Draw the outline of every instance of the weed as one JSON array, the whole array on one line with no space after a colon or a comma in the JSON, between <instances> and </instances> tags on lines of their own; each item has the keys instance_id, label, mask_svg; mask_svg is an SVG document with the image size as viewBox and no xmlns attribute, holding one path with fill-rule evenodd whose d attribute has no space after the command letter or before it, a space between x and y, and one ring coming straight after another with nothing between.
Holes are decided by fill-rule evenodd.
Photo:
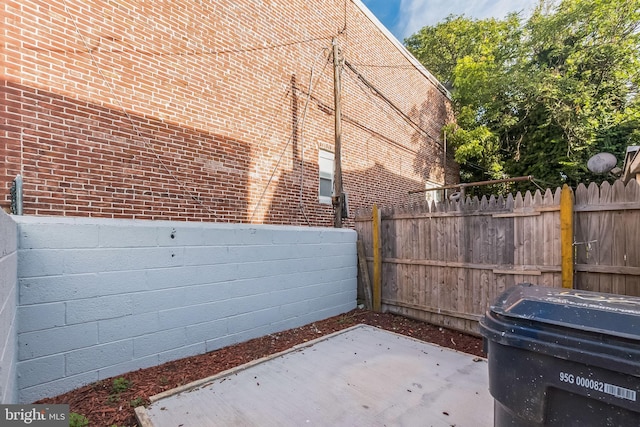
<instances>
[{"instance_id":1,"label":"weed","mask_svg":"<svg viewBox=\"0 0 640 427\"><path fill-rule=\"evenodd\" d=\"M137 397L130 401L130 406L134 408L140 406L144 405L144 399L140 397Z\"/></svg>"},{"instance_id":2,"label":"weed","mask_svg":"<svg viewBox=\"0 0 640 427\"><path fill-rule=\"evenodd\" d=\"M167 385L169 382L168 378L165 376L161 376L159 379L159 384L162 385Z\"/></svg>"},{"instance_id":3,"label":"weed","mask_svg":"<svg viewBox=\"0 0 640 427\"><path fill-rule=\"evenodd\" d=\"M112 405L117 403L120 402L120 398L119 394L110 394L107 400L107 403Z\"/></svg>"},{"instance_id":4,"label":"weed","mask_svg":"<svg viewBox=\"0 0 640 427\"><path fill-rule=\"evenodd\" d=\"M337 323L343 325L341 324L346 324L353 323L353 319L351 317L347 316L342 316L338 319Z\"/></svg>"},{"instance_id":5,"label":"weed","mask_svg":"<svg viewBox=\"0 0 640 427\"><path fill-rule=\"evenodd\" d=\"M69 427L86 427L89 425L89 421L85 416L75 412L71 412L69 415Z\"/></svg>"},{"instance_id":6,"label":"weed","mask_svg":"<svg viewBox=\"0 0 640 427\"><path fill-rule=\"evenodd\" d=\"M132 385L130 381L125 378L121 377L114 379L112 385L112 392L115 393L120 393L125 391L129 389Z\"/></svg>"}]
</instances>

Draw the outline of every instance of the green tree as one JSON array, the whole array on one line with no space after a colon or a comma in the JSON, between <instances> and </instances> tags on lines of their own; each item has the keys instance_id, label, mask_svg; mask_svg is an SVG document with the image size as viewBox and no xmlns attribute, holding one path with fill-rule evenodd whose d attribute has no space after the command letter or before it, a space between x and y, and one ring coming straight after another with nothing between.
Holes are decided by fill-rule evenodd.
<instances>
[{"instance_id":1,"label":"green tree","mask_svg":"<svg viewBox=\"0 0 640 427\"><path fill-rule=\"evenodd\" d=\"M527 90L531 99L544 107L542 121L534 124L545 134L553 136L556 147L533 140L525 148L528 156L535 149L545 149L556 154L556 169L566 174L572 183L596 179L586 169L587 158L600 151L611 151L621 157L627 144L632 142L631 126L637 105L635 101L638 85L639 48L638 27L640 20L640 0L564 0L550 13L545 13L545 2L541 3L526 26L527 42L525 46L526 62L522 65L530 86ZM551 180L558 174L549 174Z\"/></svg>"},{"instance_id":2,"label":"green tree","mask_svg":"<svg viewBox=\"0 0 640 427\"><path fill-rule=\"evenodd\" d=\"M640 114L638 96L640 44L639 34L640 0L566 0L559 2L541 0L528 22L521 22L517 15L511 15L504 20L471 20L464 17L450 17L433 27L425 27L404 42L423 64L451 87L458 123L446 127L447 138L456 149L456 159L461 163L464 181L523 175L531 175L556 186L566 180L573 184L601 178L592 176L586 169L587 158L600 151L609 151L621 158L627 145L640 143L638 127Z\"/></svg>"},{"instance_id":3,"label":"green tree","mask_svg":"<svg viewBox=\"0 0 640 427\"><path fill-rule=\"evenodd\" d=\"M405 45L420 62L429 65L429 69L445 86L452 87L454 70L460 61L466 58L480 59L489 56L495 57L497 61L508 61L517 51L517 45L513 44L519 40L519 17L515 14L511 14L504 22L493 19L483 20L474 20L461 16L450 15L443 21L434 26L426 26L405 40Z\"/></svg>"},{"instance_id":4,"label":"green tree","mask_svg":"<svg viewBox=\"0 0 640 427\"><path fill-rule=\"evenodd\" d=\"M503 177L505 172L501 154L500 130L512 122L512 99L517 95L509 89L515 87L508 82L512 77L509 70L516 61L520 51L521 27L519 18L515 13L503 20L472 20L462 16L450 16L434 27L425 27L405 41L410 51L452 91L457 122L445 128L448 143L456 149L456 159L462 166L461 172L463 181L474 181Z\"/></svg>"}]
</instances>

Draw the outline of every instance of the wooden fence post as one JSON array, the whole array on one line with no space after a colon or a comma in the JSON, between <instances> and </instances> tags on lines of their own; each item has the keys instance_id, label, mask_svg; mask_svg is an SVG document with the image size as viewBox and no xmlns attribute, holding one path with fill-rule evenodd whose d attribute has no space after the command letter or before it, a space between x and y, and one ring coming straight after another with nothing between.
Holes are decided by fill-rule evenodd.
<instances>
[{"instance_id":1,"label":"wooden fence post","mask_svg":"<svg viewBox=\"0 0 640 427\"><path fill-rule=\"evenodd\" d=\"M365 305L366 309L371 310L373 307L373 299L372 294L371 283L369 275L364 244L362 240L358 238L357 243L358 264L359 272L361 279L365 301Z\"/></svg>"},{"instance_id":2,"label":"wooden fence post","mask_svg":"<svg viewBox=\"0 0 640 427\"><path fill-rule=\"evenodd\" d=\"M372 297L373 301L373 310L379 312L381 311L381 293L382 271L381 236L381 214L376 204L373 204L373 220L372 224L373 238L373 293Z\"/></svg>"},{"instance_id":3,"label":"wooden fence post","mask_svg":"<svg viewBox=\"0 0 640 427\"><path fill-rule=\"evenodd\" d=\"M573 280L574 276L574 240L573 217L574 212L573 205L573 197L571 188L566 184L562 187L560 202L560 220L561 242L561 255L562 287L572 289L574 286Z\"/></svg>"}]
</instances>

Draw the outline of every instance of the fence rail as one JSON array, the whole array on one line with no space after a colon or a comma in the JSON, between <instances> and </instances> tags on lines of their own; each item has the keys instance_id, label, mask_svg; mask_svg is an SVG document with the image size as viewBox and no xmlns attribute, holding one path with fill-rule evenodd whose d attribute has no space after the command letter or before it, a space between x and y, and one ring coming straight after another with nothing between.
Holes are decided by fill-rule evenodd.
<instances>
[{"instance_id":1,"label":"fence rail","mask_svg":"<svg viewBox=\"0 0 640 427\"><path fill-rule=\"evenodd\" d=\"M576 284L580 289L627 295L640 295L640 187L634 179L625 186L620 180L611 185L604 183L599 187L593 184L588 187L580 186L575 191L575 256Z\"/></svg>"},{"instance_id":2,"label":"fence rail","mask_svg":"<svg viewBox=\"0 0 640 427\"><path fill-rule=\"evenodd\" d=\"M560 207L561 189L553 191L509 195L505 197L476 198L450 202L417 204L382 208L379 234L382 277L381 294L383 309L477 334L477 322L494 299L504 290L523 281L554 287L562 287ZM640 296L640 185L633 181L626 185L618 181L613 185L579 185L574 194L574 288ZM373 224L371 211L361 211L356 214L356 228L365 248L366 257L371 277L373 270Z\"/></svg>"}]
</instances>

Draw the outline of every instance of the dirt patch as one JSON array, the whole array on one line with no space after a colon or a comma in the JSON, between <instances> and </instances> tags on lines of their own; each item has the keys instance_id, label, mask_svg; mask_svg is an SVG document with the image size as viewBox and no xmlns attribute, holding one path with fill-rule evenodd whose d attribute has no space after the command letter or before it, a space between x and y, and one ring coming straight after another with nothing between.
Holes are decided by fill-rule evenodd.
<instances>
[{"instance_id":1,"label":"dirt patch","mask_svg":"<svg viewBox=\"0 0 640 427\"><path fill-rule=\"evenodd\" d=\"M89 426L137 426L133 408L142 404L149 404L148 398L159 393L281 351L311 340L361 323L366 324L478 356L484 356L482 349L482 339L418 321L387 313L382 314L364 310L355 310L348 313L282 332L272 334L203 354L124 374L117 377L100 381L55 397L44 399L35 403L65 403L70 405L70 410L86 416L90 422Z\"/></svg>"}]
</instances>

